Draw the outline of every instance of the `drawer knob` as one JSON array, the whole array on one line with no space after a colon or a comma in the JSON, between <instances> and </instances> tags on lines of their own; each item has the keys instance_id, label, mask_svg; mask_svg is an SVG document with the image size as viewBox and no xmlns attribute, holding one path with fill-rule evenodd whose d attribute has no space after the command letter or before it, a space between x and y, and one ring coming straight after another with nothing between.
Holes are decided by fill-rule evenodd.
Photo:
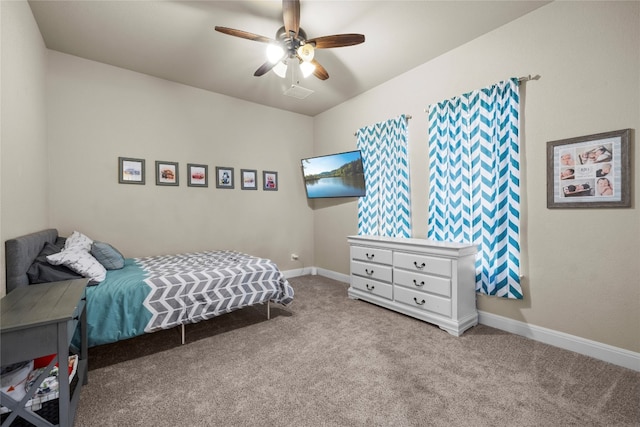
<instances>
[{"instance_id":1,"label":"drawer knob","mask_svg":"<svg viewBox=\"0 0 640 427\"><path fill-rule=\"evenodd\" d=\"M415 260L414 262L414 266L418 269L423 269L425 267L425 263L423 262L422 264L418 265L418 264Z\"/></svg>"},{"instance_id":2,"label":"drawer knob","mask_svg":"<svg viewBox=\"0 0 640 427\"><path fill-rule=\"evenodd\" d=\"M372 274L373 276L374 271L373 269L369 270L370 269L365 269L366 274L371 276Z\"/></svg>"},{"instance_id":3,"label":"drawer knob","mask_svg":"<svg viewBox=\"0 0 640 427\"><path fill-rule=\"evenodd\" d=\"M426 301L424 299L419 302L415 296L414 298L413 298L416 304L419 305L424 305Z\"/></svg>"},{"instance_id":4,"label":"drawer knob","mask_svg":"<svg viewBox=\"0 0 640 427\"><path fill-rule=\"evenodd\" d=\"M374 258L375 254L372 254L366 253L366 257L368 260L372 260Z\"/></svg>"},{"instance_id":5,"label":"drawer knob","mask_svg":"<svg viewBox=\"0 0 640 427\"><path fill-rule=\"evenodd\" d=\"M419 284L415 279L413 281L415 286L419 287L424 286L425 282L423 281L422 280Z\"/></svg>"},{"instance_id":6,"label":"drawer knob","mask_svg":"<svg viewBox=\"0 0 640 427\"><path fill-rule=\"evenodd\" d=\"M367 282L366 286L367 290L371 291L371 290L375 289L375 286L371 285L370 286Z\"/></svg>"}]
</instances>

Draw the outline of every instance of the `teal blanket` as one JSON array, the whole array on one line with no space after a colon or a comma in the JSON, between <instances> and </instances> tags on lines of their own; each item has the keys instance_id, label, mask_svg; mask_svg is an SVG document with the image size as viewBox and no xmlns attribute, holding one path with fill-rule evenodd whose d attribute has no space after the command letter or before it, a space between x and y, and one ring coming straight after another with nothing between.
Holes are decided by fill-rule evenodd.
<instances>
[{"instance_id":1,"label":"teal blanket","mask_svg":"<svg viewBox=\"0 0 640 427\"><path fill-rule=\"evenodd\" d=\"M125 259L125 266L121 269L107 271L107 278L97 286L88 287L86 291L87 301L87 330L89 347L114 342L143 334L146 326L151 318L151 313L143 308L143 302L151 290L144 280L146 273L136 261L136 259Z\"/></svg>"}]
</instances>

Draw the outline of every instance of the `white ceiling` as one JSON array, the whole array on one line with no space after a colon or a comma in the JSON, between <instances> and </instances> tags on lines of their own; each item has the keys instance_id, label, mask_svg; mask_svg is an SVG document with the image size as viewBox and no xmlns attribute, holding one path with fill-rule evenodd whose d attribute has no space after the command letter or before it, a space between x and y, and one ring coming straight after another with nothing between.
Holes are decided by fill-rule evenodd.
<instances>
[{"instance_id":1,"label":"white ceiling","mask_svg":"<svg viewBox=\"0 0 640 427\"><path fill-rule=\"evenodd\" d=\"M549 1L433 1L363 0L335 1L301 0L300 24L309 38L344 33L365 34L366 42L356 46L318 50L315 57L328 71L330 78L324 82L312 76L299 82L300 86L315 92L303 100L282 95L294 82L290 76L282 80L272 72L260 77L253 77L254 71L265 62L266 44L227 35L214 31L214 26L225 26L273 38L278 28L283 25L281 1L99 1L29 1L47 48L237 98L307 115L314 116L467 42L542 6Z\"/></svg>"}]
</instances>

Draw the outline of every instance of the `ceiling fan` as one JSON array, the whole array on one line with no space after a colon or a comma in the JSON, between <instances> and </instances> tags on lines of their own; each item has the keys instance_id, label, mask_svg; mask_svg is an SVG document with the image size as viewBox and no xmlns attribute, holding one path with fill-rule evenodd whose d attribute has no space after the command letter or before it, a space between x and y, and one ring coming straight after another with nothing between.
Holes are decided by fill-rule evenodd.
<instances>
[{"instance_id":1,"label":"ceiling fan","mask_svg":"<svg viewBox=\"0 0 640 427\"><path fill-rule=\"evenodd\" d=\"M299 64L304 78L311 74L322 80L330 78L328 72L315 58L315 50L357 45L365 42L365 36L361 34L342 34L325 36L308 39L306 33L300 26L300 0L283 0L283 16L284 26L278 29L274 39L244 31L216 25L215 30L225 34L268 44L267 51L268 60L254 72L254 76L261 76L273 69L274 73L283 78L286 76L287 66L290 62Z\"/></svg>"}]
</instances>

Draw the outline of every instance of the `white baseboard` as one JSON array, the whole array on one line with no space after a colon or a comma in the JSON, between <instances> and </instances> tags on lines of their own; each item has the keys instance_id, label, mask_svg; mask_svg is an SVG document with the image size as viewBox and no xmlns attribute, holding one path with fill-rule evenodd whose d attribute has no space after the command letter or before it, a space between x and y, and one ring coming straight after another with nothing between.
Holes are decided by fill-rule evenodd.
<instances>
[{"instance_id":1,"label":"white baseboard","mask_svg":"<svg viewBox=\"0 0 640 427\"><path fill-rule=\"evenodd\" d=\"M300 276L307 275L320 275L328 278L346 283L350 283L350 276L345 274L339 273L333 271L320 268L312 267L304 267L306 268L283 271L283 274L287 279Z\"/></svg>"},{"instance_id":2,"label":"white baseboard","mask_svg":"<svg viewBox=\"0 0 640 427\"><path fill-rule=\"evenodd\" d=\"M346 283L350 283L350 275L346 275L341 273L338 273L333 271L320 268L317 268L317 274L331 279Z\"/></svg>"},{"instance_id":3,"label":"white baseboard","mask_svg":"<svg viewBox=\"0 0 640 427\"><path fill-rule=\"evenodd\" d=\"M287 270L282 272L286 279L306 275L315 275L316 273L316 268L314 267L303 267L305 268L291 270Z\"/></svg>"},{"instance_id":4,"label":"white baseboard","mask_svg":"<svg viewBox=\"0 0 640 427\"><path fill-rule=\"evenodd\" d=\"M636 371L640 371L640 353L634 352L572 335L546 328L528 324L523 322L481 311L479 311L479 323L554 346L568 350Z\"/></svg>"}]
</instances>

